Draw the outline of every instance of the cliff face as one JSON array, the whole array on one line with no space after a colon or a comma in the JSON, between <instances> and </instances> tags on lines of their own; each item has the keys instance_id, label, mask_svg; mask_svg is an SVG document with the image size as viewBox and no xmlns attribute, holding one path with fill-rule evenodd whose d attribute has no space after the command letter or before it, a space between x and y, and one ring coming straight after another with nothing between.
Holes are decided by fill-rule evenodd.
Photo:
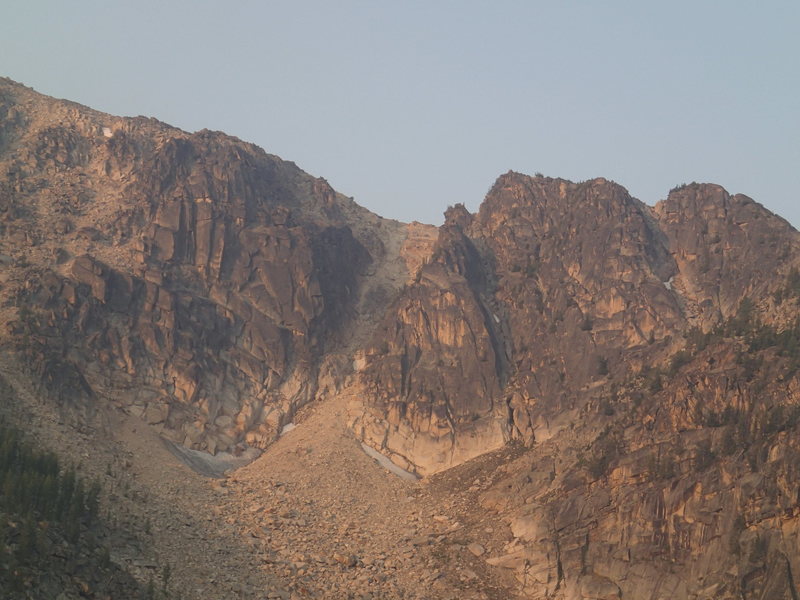
<instances>
[{"instance_id":1,"label":"cliff face","mask_svg":"<svg viewBox=\"0 0 800 600\"><path fill-rule=\"evenodd\" d=\"M150 119L121 119L37 94L9 81L0 85L0 313L8 331L5 341L47 393L89 417L97 406L112 404L143 419L172 441L209 452L268 446L304 403L336 395L352 397L350 423L356 436L406 469L428 476L509 444L519 446L518 458L498 467L501 477L483 490L480 509L509 531L504 550L488 557L489 566L512 571L525 598L798 598L799 547L800 355L800 238L792 227L750 199L704 183L680 186L652 209L604 178L581 183L509 173L500 177L475 215L458 205L448 210L442 228L392 222L375 216L291 164L219 132L189 134Z\"/></svg>"},{"instance_id":2,"label":"cliff face","mask_svg":"<svg viewBox=\"0 0 800 600\"><path fill-rule=\"evenodd\" d=\"M23 348L32 371L62 397L106 397L160 427L173 440L202 450L232 450L239 442L264 447L300 406L314 397L321 357L335 348L358 303L361 276L371 263L381 261L385 252L375 233L363 233L364 223L383 221L335 193L326 183L250 145L211 131L190 135L151 120L116 118L41 97L20 86L5 84L3 92L4 243L8 267L6 290L26 312L14 332L32 343ZM362 227L361 240L352 231Z\"/></svg>"},{"instance_id":3,"label":"cliff face","mask_svg":"<svg viewBox=\"0 0 800 600\"><path fill-rule=\"evenodd\" d=\"M575 408L575 395L601 382L609 373L628 369L627 364L651 360L669 345L669 338L686 326L681 300L668 283L679 270L669 251L667 239L648 208L630 197L624 189L603 179L581 184L509 173L499 179L476 216L459 207L448 212L432 261L421 269L417 282L407 289L389 313L360 377L372 397L381 398L362 435L372 443L406 456L424 472L432 472L463 460L460 450L444 461L441 457L453 452L462 439L475 438L470 454L482 453L490 430L493 448L514 437L530 443L548 432L547 418ZM420 412L426 419L433 409L439 426L432 428L420 425ZM403 445L394 448L395 429L402 433ZM407 456L408 448L424 443L426 448ZM414 387L399 384L411 375ZM378 422L388 413L383 430ZM443 345L457 349L442 353Z\"/></svg>"},{"instance_id":4,"label":"cliff face","mask_svg":"<svg viewBox=\"0 0 800 600\"><path fill-rule=\"evenodd\" d=\"M674 283L684 299L685 309L693 324L707 329L735 312L743 297L758 301L783 284L775 280L776 274L785 275L789 266L797 263L797 232L784 221L744 195L729 195L721 186L691 184L672 191L667 199L657 204L654 210L661 228L668 239L672 255L678 268Z\"/></svg>"},{"instance_id":5,"label":"cliff face","mask_svg":"<svg viewBox=\"0 0 800 600\"><path fill-rule=\"evenodd\" d=\"M504 349L498 345L497 322L484 300L487 274L479 253L457 224L449 221L441 230L430 261L420 267L415 281L403 290L380 325L373 344L366 351L358 389L372 403L368 411L356 416L355 427L365 441L391 456L401 467L435 471L500 446L504 441L504 403L500 397L503 374Z\"/></svg>"},{"instance_id":6,"label":"cliff face","mask_svg":"<svg viewBox=\"0 0 800 600\"><path fill-rule=\"evenodd\" d=\"M653 210L641 204L615 184L600 179L580 184L510 173L500 178L475 216L459 208L450 211L433 258L390 309L358 377L372 403L357 423L357 433L403 466L430 474L514 439L530 447L521 460L503 467L508 475L482 495L484 508L509 522L511 537L503 554L488 558L491 565L513 570L528 598L795 598L798 549L798 460L797 308L797 232L745 196L730 196L719 186L693 184L675 190Z\"/></svg>"}]
</instances>

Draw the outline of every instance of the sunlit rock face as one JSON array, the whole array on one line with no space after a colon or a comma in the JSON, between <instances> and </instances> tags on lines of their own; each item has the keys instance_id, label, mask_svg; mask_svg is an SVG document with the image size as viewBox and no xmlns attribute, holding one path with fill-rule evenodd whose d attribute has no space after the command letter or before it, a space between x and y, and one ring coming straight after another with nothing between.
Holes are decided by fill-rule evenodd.
<instances>
[{"instance_id":1,"label":"sunlit rock face","mask_svg":"<svg viewBox=\"0 0 800 600\"><path fill-rule=\"evenodd\" d=\"M391 308L371 350L361 377L370 398L374 398L376 410L364 418L364 436L432 472L516 437L531 444L544 411L569 407L571 390L581 390L619 366L622 353L632 348L640 358L664 345L652 346L686 325L678 295L664 284L678 272L666 239L648 208L630 197L622 187L602 179L575 185L566 181L508 173L499 179L475 216L458 206L449 211L431 261L421 268L416 279Z\"/></svg>"},{"instance_id":2,"label":"sunlit rock face","mask_svg":"<svg viewBox=\"0 0 800 600\"><path fill-rule=\"evenodd\" d=\"M798 234L791 226L745 196L730 196L719 186L694 184L677 188L652 210L631 197L620 186L602 179L579 183L510 173L500 177L476 215L458 206L450 210L431 259L392 305L359 366L358 386L369 405L354 421L357 435L404 467L428 475L515 440L529 448L482 497L482 508L509 523L511 538L504 554L487 558L489 565L513 571L526 598L796 598L800 551L797 462L800 414L798 303Z\"/></svg>"}]
</instances>

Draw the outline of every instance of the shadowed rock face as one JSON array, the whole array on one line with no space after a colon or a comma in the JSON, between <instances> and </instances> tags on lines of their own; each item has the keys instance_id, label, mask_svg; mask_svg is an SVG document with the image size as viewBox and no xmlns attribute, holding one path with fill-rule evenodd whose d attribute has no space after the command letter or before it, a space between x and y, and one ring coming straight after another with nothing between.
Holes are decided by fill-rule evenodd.
<instances>
[{"instance_id":1,"label":"shadowed rock face","mask_svg":"<svg viewBox=\"0 0 800 600\"><path fill-rule=\"evenodd\" d=\"M295 167L233 138L207 131L189 135L153 121L119 119L43 98L17 86L4 86L3 139L8 151L2 166L15 189L6 191L6 234L26 236L45 257L18 292L18 297L32 312L25 326L34 329L36 343L28 347L29 363L45 381L65 395L91 394L111 399L159 427L173 440L201 450L232 449L239 441L264 447L300 406L314 397L318 365L353 315L363 270L371 261L382 249L372 239L356 240L346 213L352 203L336 194L324 181L311 178Z\"/></svg>"}]
</instances>

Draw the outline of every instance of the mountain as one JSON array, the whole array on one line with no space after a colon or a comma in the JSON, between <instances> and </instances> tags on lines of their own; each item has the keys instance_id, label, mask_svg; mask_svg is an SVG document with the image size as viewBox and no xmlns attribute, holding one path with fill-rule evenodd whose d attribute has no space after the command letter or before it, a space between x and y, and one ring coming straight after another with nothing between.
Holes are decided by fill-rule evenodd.
<instances>
[{"instance_id":1,"label":"mountain","mask_svg":"<svg viewBox=\"0 0 800 600\"><path fill-rule=\"evenodd\" d=\"M653 208L633 199L622 186L601 178L579 183L511 172L499 177L474 215L459 204L448 209L441 228L383 220L296 166L219 132L186 133L152 119L112 117L0 79L0 315L4 324L0 374L21 391L9 418L39 422L33 436L69 455L71 430L96 447L87 469L102 469L103 460L132 461L143 494L159 495L158 469L181 469L176 456L208 477L263 455L247 467L228 473L222 496L211 495L214 511L251 532L269 528L272 536L260 546L278 593L334 598L358 589L384 597L796 599L800 557L800 386L800 236L789 224L751 199L708 183L678 186ZM356 440L423 482L394 481L367 461ZM174 494L153 510L131 504L132 515L158 514L168 524ZM181 470L182 481L206 499L207 478ZM179 537L152 539L153 551L163 557L179 546ZM278 500L296 507L266 521L257 516ZM176 580L197 582L200 564L175 569ZM196 523L223 541L228 530ZM327 548L333 560L313 559L314 549ZM340 550L357 538L362 555ZM335 518L347 514L353 534Z\"/></svg>"},{"instance_id":2,"label":"mountain","mask_svg":"<svg viewBox=\"0 0 800 600\"><path fill-rule=\"evenodd\" d=\"M152 120L113 118L66 103L57 103L7 83L3 93L4 234L10 245L8 293L28 309L17 331L35 342L24 347L31 372L63 400L79 402L93 395L111 399L161 428L175 442L205 451L233 450L238 442L264 448L297 409L314 397L323 358L331 354L359 306L362 274L380 264L386 253L382 239L398 236L405 226L378 218L333 191L324 180L312 178L293 165L223 134L205 131L190 135Z\"/></svg>"},{"instance_id":3,"label":"mountain","mask_svg":"<svg viewBox=\"0 0 800 600\"><path fill-rule=\"evenodd\" d=\"M357 430L364 439L429 474L515 440L531 449L505 469L511 474L482 497L482 506L509 519L514 542L495 563L513 570L531 598L703 597L794 598L797 549L798 418L797 389L797 232L746 196L731 196L718 186L694 184L677 188L652 210L629 196L622 187L602 179L581 183L510 173L500 177L475 216L458 206L449 211L432 257L388 311L359 375L368 403Z\"/></svg>"}]
</instances>

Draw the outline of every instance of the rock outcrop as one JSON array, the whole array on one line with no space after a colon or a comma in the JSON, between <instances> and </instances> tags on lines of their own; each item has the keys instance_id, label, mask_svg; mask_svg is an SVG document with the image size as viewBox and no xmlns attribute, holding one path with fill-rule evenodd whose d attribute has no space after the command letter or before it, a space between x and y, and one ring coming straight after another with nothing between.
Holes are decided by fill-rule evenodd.
<instances>
[{"instance_id":1,"label":"rock outcrop","mask_svg":"<svg viewBox=\"0 0 800 600\"><path fill-rule=\"evenodd\" d=\"M363 418L362 436L371 444L400 455L428 474L515 438L530 443L549 432L548 417L575 408L574 394L627 367L623 363L649 360L670 345L667 338L682 330L686 321L679 296L666 284L678 271L663 234L648 207L631 198L622 187L602 179L580 184L510 173L500 178L475 216L459 206L449 211L433 257L392 307L360 376L376 408Z\"/></svg>"},{"instance_id":2,"label":"rock outcrop","mask_svg":"<svg viewBox=\"0 0 800 600\"><path fill-rule=\"evenodd\" d=\"M40 96L18 85L3 84L4 182L6 250L13 265L9 289L27 312L15 331L26 339L24 351L35 374L61 396L105 398L140 416L178 443L212 452L234 449L244 443L264 448L303 404L314 398L322 356L339 346L358 305L364 273L386 258L381 239L366 226L380 221L394 235L403 230L400 224L382 220L334 192L326 182L238 140L208 130L191 135L151 120L114 118ZM21 236L33 251L22 257Z\"/></svg>"},{"instance_id":3,"label":"rock outcrop","mask_svg":"<svg viewBox=\"0 0 800 600\"><path fill-rule=\"evenodd\" d=\"M698 326L707 329L734 313L745 296L755 300L766 296L780 284L774 280L777 273L786 273L788 265L796 264L798 247L797 232L785 221L746 196L739 194L731 196L721 186L692 184L679 187L671 191L667 199L657 204L654 209L661 228L668 239L672 255L678 268L674 281L675 286L681 293L687 315Z\"/></svg>"},{"instance_id":4,"label":"rock outcrop","mask_svg":"<svg viewBox=\"0 0 800 600\"><path fill-rule=\"evenodd\" d=\"M506 466L510 475L484 495L483 506L508 520L513 538L504 554L487 558L490 565L512 570L529 598L796 598L798 477L790 466L796 459L800 409L796 376L798 234L789 225L744 196L729 196L720 186L691 184L675 190L652 210L632 198L620 186L601 179L580 184L510 173L500 178L475 216L459 206L449 211L432 258L392 306L366 354L357 385L370 403L355 422L357 434L405 468L429 475L515 439L531 448L517 464Z\"/></svg>"}]
</instances>

